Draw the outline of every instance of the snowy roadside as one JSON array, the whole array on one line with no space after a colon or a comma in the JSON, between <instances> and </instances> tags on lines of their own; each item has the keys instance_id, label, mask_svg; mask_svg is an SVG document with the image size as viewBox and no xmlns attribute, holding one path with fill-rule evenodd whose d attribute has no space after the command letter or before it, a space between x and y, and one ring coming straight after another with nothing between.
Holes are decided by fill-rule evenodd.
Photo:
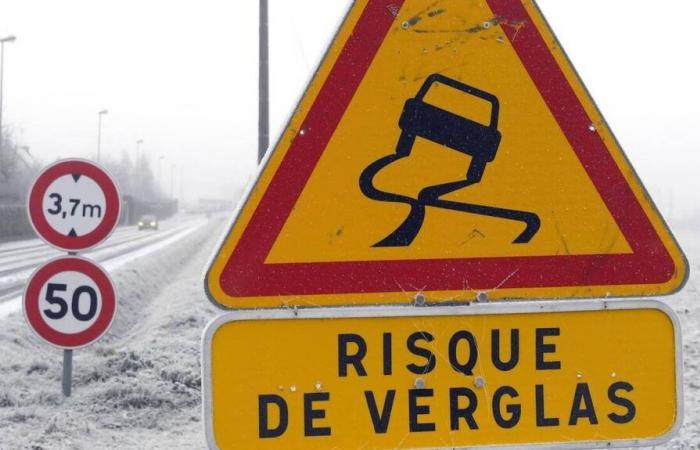
<instances>
[{"instance_id":1,"label":"snowy roadside","mask_svg":"<svg viewBox=\"0 0 700 450\"><path fill-rule=\"evenodd\" d=\"M17 314L4 321L0 330L0 450L89 449L205 449L201 417L200 370L200 337L205 324L219 312L205 298L201 283L201 275L222 228L222 222L218 220L205 225L179 243L115 269L115 279L121 292L119 315L110 333L98 345L76 352L74 397L64 401L60 393L60 351L53 350L33 337ZM657 449L700 449L700 300L696 286L700 272L700 241L692 229L676 231L690 262L690 279L682 293L662 299L677 311L683 328L685 421L678 437Z\"/></svg>"},{"instance_id":2,"label":"snowy roadside","mask_svg":"<svg viewBox=\"0 0 700 450\"><path fill-rule=\"evenodd\" d=\"M124 265L112 272L120 294L117 317L109 333L94 346L75 352L74 391L72 398L64 399L60 393L61 353L36 339L24 324L21 313L4 319L0 333L0 449L69 449L148 448L187 449L202 448L204 443L200 421L200 338L203 327L216 312L205 298L199 279L221 229L223 221L215 219L178 243Z\"/></svg>"},{"instance_id":3,"label":"snowy roadside","mask_svg":"<svg viewBox=\"0 0 700 450\"><path fill-rule=\"evenodd\" d=\"M126 265L137 259L146 257L167 247L176 243L180 240L185 238L207 223L206 219L201 219L178 227L173 229L156 239L151 239L147 242L140 242L141 246L136 250L127 249L110 253L110 254L88 253L85 255L97 262L101 262L104 269L111 273ZM0 304L0 321L11 314L21 310L22 291L20 289L15 296L8 299L1 299ZM36 267L41 264L37 264L37 266L27 271L13 275L23 285Z\"/></svg>"},{"instance_id":4,"label":"snowy roadside","mask_svg":"<svg viewBox=\"0 0 700 450\"><path fill-rule=\"evenodd\" d=\"M700 241L698 237L696 228L683 228L675 227L674 231L678 240L688 259L690 276L686 285L682 292L661 300L668 303L677 313L680 319L682 330L683 350L684 408L685 412L684 423L678 436L667 444L655 448L674 449L700 449L700 294L698 290L700 281Z\"/></svg>"}]
</instances>

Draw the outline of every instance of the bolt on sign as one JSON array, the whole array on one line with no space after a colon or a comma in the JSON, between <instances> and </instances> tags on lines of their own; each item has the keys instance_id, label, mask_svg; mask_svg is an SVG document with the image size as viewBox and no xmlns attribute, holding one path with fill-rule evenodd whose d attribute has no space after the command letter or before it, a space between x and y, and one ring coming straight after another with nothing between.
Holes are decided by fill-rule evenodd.
<instances>
[{"instance_id":1,"label":"bolt on sign","mask_svg":"<svg viewBox=\"0 0 700 450\"><path fill-rule=\"evenodd\" d=\"M213 301L226 308L405 303L420 291L436 302L467 299L484 290L493 298L565 298L661 295L677 291L685 282L688 267L683 255L534 2L521 0L356 0L350 10L283 134L267 159L212 262L204 284Z\"/></svg>"},{"instance_id":2,"label":"bolt on sign","mask_svg":"<svg viewBox=\"0 0 700 450\"><path fill-rule=\"evenodd\" d=\"M455 307L414 308L394 306L346 308L329 320L329 309L246 311L224 314L208 325L204 337L204 401L206 429L210 449L340 449L453 448L537 444L550 448L623 447L663 443L675 433L682 420L680 345L677 318L667 306L655 301L578 301L559 304L548 302L497 303Z\"/></svg>"}]
</instances>

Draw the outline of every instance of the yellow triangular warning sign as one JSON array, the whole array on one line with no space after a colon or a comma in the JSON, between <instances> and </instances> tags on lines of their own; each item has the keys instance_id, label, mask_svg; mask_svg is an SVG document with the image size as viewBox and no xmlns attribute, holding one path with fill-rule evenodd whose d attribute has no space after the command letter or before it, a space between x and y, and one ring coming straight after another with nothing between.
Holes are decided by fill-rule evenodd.
<instances>
[{"instance_id":1,"label":"yellow triangular warning sign","mask_svg":"<svg viewBox=\"0 0 700 450\"><path fill-rule=\"evenodd\" d=\"M514 0L465 1L461 0L356 0L283 135L268 159L212 263L205 283L212 300L225 307L274 307L282 305L329 305L408 302L419 291L434 301L469 300L482 290L492 298L562 298L667 294L681 288L687 274L685 259L540 13L532 1Z\"/></svg>"}]
</instances>

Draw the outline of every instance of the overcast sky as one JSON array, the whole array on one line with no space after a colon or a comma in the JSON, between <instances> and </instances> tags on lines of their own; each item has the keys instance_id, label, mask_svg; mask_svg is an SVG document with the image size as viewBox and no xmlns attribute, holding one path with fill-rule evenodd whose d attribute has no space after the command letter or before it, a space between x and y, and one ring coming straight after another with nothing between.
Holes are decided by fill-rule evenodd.
<instances>
[{"instance_id":1,"label":"overcast sky","mask_svg":"<svg viewBox=\"0 0 700 450\"><path fill-rule=\"evenodd\" d=\"M256 164L257 124L257 0L227 0L0 0L0 37L13 33L19 39L5 46L4 122L14 129L21 142L45 162L68 156L93 157L96 150L97 111L108 108L103 127L103 152L118 156L123 149L135 154L137 139L144 139L142 149L154 159L164 154L165 166L184 165L189 169L185 184L188 200L204 197L232 198L250 177ZM542 0L538 2L644 181L663 210L674 215L697 204L700 139L700 55L694 23L700 15L699 0ZM272 135L277 136L350 2L346 0L271 0Z\"/></svg>"}]
</instances>

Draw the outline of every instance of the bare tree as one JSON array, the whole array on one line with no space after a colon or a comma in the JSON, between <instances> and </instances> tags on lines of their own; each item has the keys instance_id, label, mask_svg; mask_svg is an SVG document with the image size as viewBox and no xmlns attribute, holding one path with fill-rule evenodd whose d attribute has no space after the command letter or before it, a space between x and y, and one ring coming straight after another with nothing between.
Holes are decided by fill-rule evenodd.
<instances>
[{"instance_id":1,"label":"bare tree","mask_svg":"<svg viewBox=\"0 0 700 450\"><path fill-rule=\"evenodd\" d=\"M29 147L19 144L15 138L13 130L6 128L2 132L2 142L0 142L0 204L19 204L25 201L27 192L30 184L40 168L41 163L34 158L30 152Z\"/></svg>"}]
</instances>

